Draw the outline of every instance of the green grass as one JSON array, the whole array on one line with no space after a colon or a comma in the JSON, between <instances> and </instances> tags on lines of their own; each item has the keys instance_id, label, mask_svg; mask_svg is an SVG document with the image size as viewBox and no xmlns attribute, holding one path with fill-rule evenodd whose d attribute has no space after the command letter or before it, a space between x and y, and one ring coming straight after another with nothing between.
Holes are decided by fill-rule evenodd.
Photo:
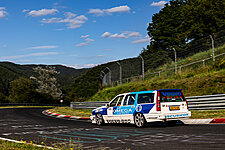
<instances>
[{"instance_id":1,"label":"green grass","mask_svg":"<svg viewBox=\"0 0 225 150\"><path fill-rule=\"evenodd\" d=\"M212 53L211 49L207 51L200 52L192 56L188 57L184 59L178 60L178 74L176 75L174 74L174 70L163 72L161 72L160 78L158 74L153 75L147 74L155 71L147 71L145 77L145 82L140 79L133 79L131 83L126 83L112 87L105 88L97 92L95 95L88 99L88 101L109 101L118 94L123 93L129 92L150 90L161 89L171 89L173 88L178 89L182 89L185 96L194 96L205 95L218 94L225 93L225 55L216 58L215 64L213 64L212 59L205 61L205 67L202 62L189 66L182 68L181 73L179 67L179 66L200 60L205 59L210 57ZM173 62L160 66L155 70L163 70L174 67L174 62ZM225 52L225 44L215 49L215 54L217 55Z\"/></svg>"},{"instance_id":2,"label":"green grass","mask_svg":"<svg viewBox=\"0 0 225 150\"><path fill-rule=\"evenodd\" d=\"M21 141L21 143L10 142L8 141L0 140L0 150L49 150L48 146L44 145L43 141L42 143L41 141L41 145L43 145L43 147L40 147L36 146L31 140L29 143L25 141ZM82 150L84 149L82 144L76 143L74 143L70 141L67 145L66 143L64 144L57 144L50 148L52 148L56 150ZM105 149L101 147L95 149L101 150Z\"/></svg>"},{"instance_id":3,"label":"green grass","mask_svg":"<svg viewBox=\"0 0 225 150\"><path fill-rule=\"evenodd\" d=\"M191 110L192 115L191 118L192 119L202 119L217 118L225 118L225 110Z\"/></svg>"},{"instance_id":4,"label":"green grass","mask_svg":"<svg viewBox=\"0 0 225 150\"><path fill-rule=\"evenodd\" d=\"M178 58L177 65L179 66L187 64L201 60L208 58L210 58L212 54L212 49L210 49L210 50L197 53L193 55L183 59L179 59L179 56ZM170 63L163 65L157 68L156 70L165 70L169 68L173 68L174 66L174 62L170 62ZM215 55L222 54L220 53L225 53L225 43L224 45L219 47L215 48ZM213 62L211 61L213 60L209 60L208 62L209 64L209 61ZM152 72L151 70L147 72ZM200 62L199 64L201 64ZM224 55L223 56L224 58Z\"/></svg>"},{"instance_id":5,"label":"green grass","mask_svg":"<svg viewBox=\"0 0 225 150\"><path fill-rule=\"evenodd\" d=\"M29 144L24 142L25 143L18 143L6 141L0 140L0 149L3 150L25 150L23 149L30 150L46 150L49 148L43 147L38 147L32 144L34 143L30 142Z\"/></svg>"},{"instance_id":6,"label":"green grass","mask_svg":"<svg viewBox=\"0 0 225 150\"><path fill-rule=\"evenodd\" d=\"M110 100L117 95L121 93L131 92L138 91L154 90L159 89L182 89L185 96L196 96L203 95L220 94L225 93L225 69L222 69L218 71L214 70L208 71L204 71L205 68L202 68L202 72L198 74L194 74L190 76L184 75L178 75L167 78L163 77L155 77L149 80L132 82L117 86L116 87L106 88L100 91L88 100L91 101L108 101Z\"/></svg>"},{"instance_id":7,"label":"green grass","mask_svg":"<svg viewBox=\"0 0 225 150\"><path fill-rule=\"evenodd\" d=\"M0 110L2 108L43 108L56 107L54 106L0 106Z\"/></svg>"},{"instance_id":8,"label":"green grass","mask_svg":"<svg viewBox=\"0 0 225 150\"><path fill-rule=\"evenodd\" d=\"M201 119L218 118L225 118L225 110L191 110L192 116L191 114L191 119ZM57 107L55 108L50 110L51 112L60 113L58 114L68 115L84 117L90 117L91 113L91 110L85 109L78 109L74 110L69 107Z\"/></svg>"},{"instance_id":9,"label":"green grass","mask_svg":"<svg viewBox=\"0 0 225 150\"><path fill-rule=\"evenodd\" d=\"M84 117L90 117L92 112L92 110L86 109L72 109L69 107L55 107L55 108L48 110L51 112L60 114L65 115L75 116Z\"/></svg>"}]
</instances>

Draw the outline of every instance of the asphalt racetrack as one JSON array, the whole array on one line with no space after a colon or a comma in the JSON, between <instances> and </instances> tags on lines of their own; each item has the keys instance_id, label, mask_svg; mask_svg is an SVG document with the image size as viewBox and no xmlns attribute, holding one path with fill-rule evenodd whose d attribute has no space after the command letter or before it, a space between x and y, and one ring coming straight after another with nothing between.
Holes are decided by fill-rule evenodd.
<instances>
[{"instance_id":1,"label":"asphalt racetrack","mask_svg":"<svg viewBox=\"0 0 225 150\"><path fill-rule=\"evenodd\" d=\"M187 125L165 126L161 124L151 124L144 128L137 128L133 125L119 124L106 125L101 127L92 124L88 121L69 120L50 117L42 114L43 108L18 108L16 109L0 109L0 137L17 140L30 141L39 144L43 141L47 146L64 145L69 147L78 145L82 147L82 149L119 149L117 150L126 149L136 150L159 149L225 149L225 125L220 124L202 125Z\"/></svg>"}]
</instances>

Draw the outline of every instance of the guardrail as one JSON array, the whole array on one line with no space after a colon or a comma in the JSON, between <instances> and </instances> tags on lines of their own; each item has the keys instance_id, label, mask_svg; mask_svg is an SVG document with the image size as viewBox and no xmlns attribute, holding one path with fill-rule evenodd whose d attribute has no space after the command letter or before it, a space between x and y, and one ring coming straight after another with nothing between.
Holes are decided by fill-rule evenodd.
<instances>
[{"instance_id":1,"label":"guardrail","mask_svg":"<svg viewBox=\"0 0 225 150\"><path fill-rule=\"evenodd\" d=\"M209 95L199 96L187 97L188 105L190 110L202 110L219 109L225 109L225 94L219 94L215 95Z\"/></svg>"},{"instance_id":2,"label":"guardrail","mask_svg":"<svg viewBox=\"0 0 225 150\"><path fill-rule=\"evenodd\" d=\"M0 103L0 107L3 106L68 106L68 105L54 104L43 104L29 103Z\"/></svg>"},{"instance_id":3,"label":"guardrail","mask_svg":"<svg viewBox=\"0 0 225 150\"><path fill-rule=\"evenodd\" d=\"M70 104L70 108L73 109L95 109L95 108L103 106L107 103L109 102L107 101L100 101L98 102L71 102Z\"/></svg>"},{"instance_id":4,"label":"guardrail","mask_svg":"<svg viewBox=\"0 0 225 150\"><path fill-rule=\"evenodd\" d=\"M225 94L219 94L215 95L208 95L200 96L186 97L186 98L188 102L188 106L190 110L202 110L219 109L225 109ZM103 106L107 103L109 102L107 101L101 101L97 102L71 102L70 107L73 109L93 109L98 107Z\"/></svg>"}]
</instances>

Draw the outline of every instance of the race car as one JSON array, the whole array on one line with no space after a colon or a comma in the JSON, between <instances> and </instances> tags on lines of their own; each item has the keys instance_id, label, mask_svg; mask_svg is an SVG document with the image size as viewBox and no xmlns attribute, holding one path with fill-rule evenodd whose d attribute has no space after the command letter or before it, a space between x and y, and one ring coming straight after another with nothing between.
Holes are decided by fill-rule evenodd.
<instances>
[{"instance_id":1,"label":"race car","mask_svg":"<svg viewBox=\"0 0 225 150\"><path fill-rule=\"evenodd\" d=\"M119 94L108 103L104 106L94 109L90 118L93 124L102 125L106 123L129 123L134 124L138 127L142 127L146 125L146 123L151 122L161 121L166 122L171 121L175 121L179 120L183 118L188 118L191 116L191 112L188 109L188 105L186 100L183 94L181 89L161 89L159 90L143 91L127 93Z\"/></svg>"}]
</instances>

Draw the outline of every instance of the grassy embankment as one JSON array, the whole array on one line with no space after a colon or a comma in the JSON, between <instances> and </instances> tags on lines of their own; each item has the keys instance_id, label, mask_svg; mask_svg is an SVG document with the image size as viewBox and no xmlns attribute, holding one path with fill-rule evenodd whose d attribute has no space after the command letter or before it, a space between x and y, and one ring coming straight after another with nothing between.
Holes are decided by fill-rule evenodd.
<instances>
[{"instance_id":1,"label":"grassy embankment","mask_svg":"<svg viewBox=\"0 0 225 150\"><path fill-rule=\"evenodd\" d=\"M201 73L197 74L193 74L193 76L179 75L168 78L159 77L155 77L155 78L143 81L140 81L123 84L124 85L104 89L95 94L91 99L90 97L90 101L108 101L110 100L118 94L123 93L135 91L141 91L157 89L182 89L185 96L189 96L217 94L225 93L225 69L222 69L218 71L204 71Z\"/></svg>"},{"instance_id":2,"label":"grassy embankment","mask_svg":"<svg viewBox=\"0 0 225 150\"><path fill-rule=\"evenodd\" d=\"M55 107L55 108L48 110L51 112L60 114L73 116L86 117L90 117L92 110L88 109L78 109L74 110L76 109L72 109L69 107Z\"/></svg>"},{"instance_id":3,"label":"grassy embankment","mask_svg":"<svg viewBox=\"0 0 225 150\"><path fill-rule=\"evenodd\" d=\"M225 55L216 58L216 63L213 65L212 59L205 61L205 67L202 62L182 68L182 72L180 72L178 67L178 73L179 74L175 75L173 70L161 73L160 77L156 75L154 76L148 76L146 72L146 81L138 80L128 83L123 84L115 87L106 88L100 91L88 100L91 101L108 101L118 94L123 93L135 91L140 91L158 89L169 89L173 88L178 89L182 89L185 96L192 96L201 95L214 94L225 93ZM209 50L207 51L198 53L194 55L178 61L178 66L204 59L209 58L213 50ZM166 64L160 67L155 70L164 70L168 68L174 68L174 62L169 63L171 64ZM222 46L215 49L215 54L217 55L225 52L225 45Z\"/></svg>"}]
</instances>

